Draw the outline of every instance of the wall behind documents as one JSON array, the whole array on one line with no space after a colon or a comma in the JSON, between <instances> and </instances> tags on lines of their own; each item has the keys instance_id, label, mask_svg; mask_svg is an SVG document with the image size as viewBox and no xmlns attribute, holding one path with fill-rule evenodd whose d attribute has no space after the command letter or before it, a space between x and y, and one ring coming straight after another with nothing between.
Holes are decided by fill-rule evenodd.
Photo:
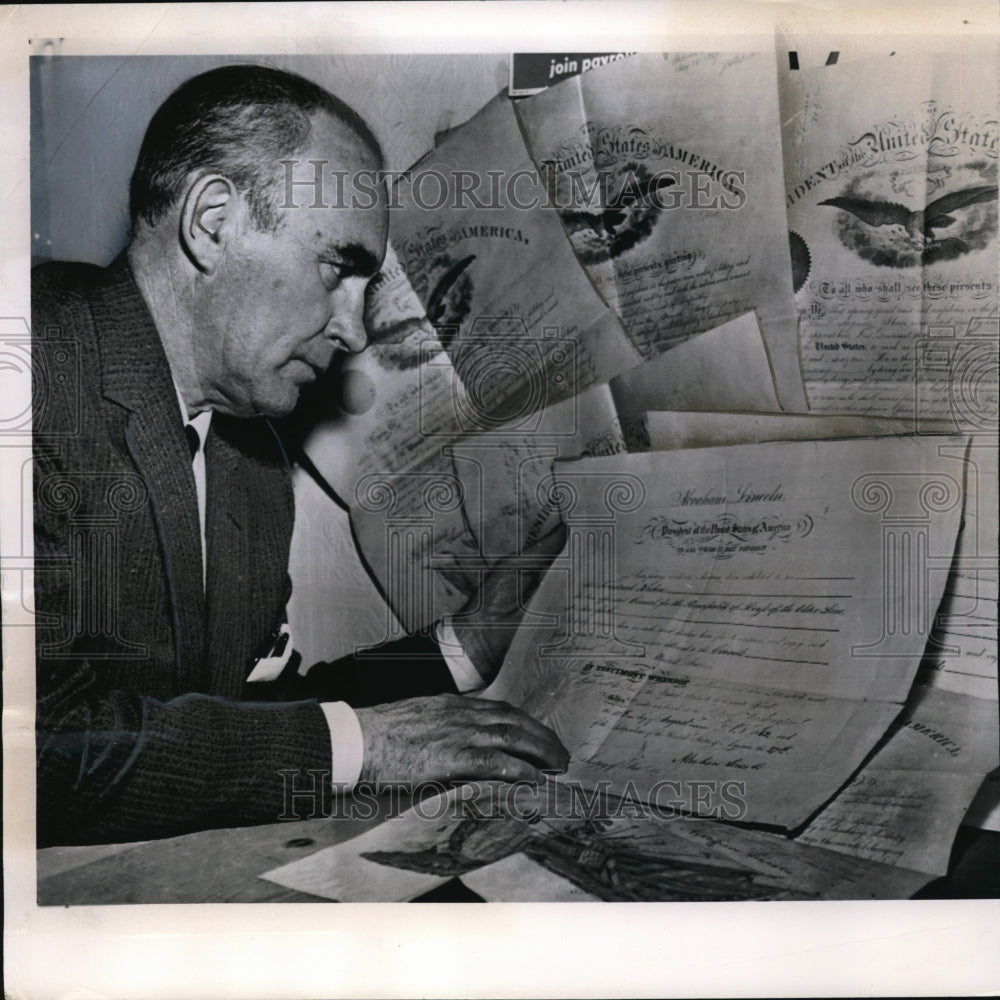
<instances>
[{"instance_id":1,"label":"wall behind documents","mask_svg":"<svg viewBox=\"0 0 1000 1000\"><path fill-rule=\"evenodd\" d=\"M33 58L31 68L32 131L31 154L32 255L36 258L72 259L107 264L126 243L128 230L128 183L145 127L156 108L181 81L220 64L249 61L243 57L54 57ZM389 169L405 169L433 146L434 135L464 122L507 84L508 60L505 55L410 55L283 55L252 60L292 70L318 82L353 106L367 119L383 145Z\"/></svg>"}]
</instances>

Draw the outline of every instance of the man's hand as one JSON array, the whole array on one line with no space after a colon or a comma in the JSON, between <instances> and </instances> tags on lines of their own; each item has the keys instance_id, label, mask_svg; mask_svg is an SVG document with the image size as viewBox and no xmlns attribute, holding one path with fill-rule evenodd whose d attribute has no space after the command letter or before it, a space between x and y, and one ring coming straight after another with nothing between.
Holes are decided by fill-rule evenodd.
<instances>
[{"instance_id":1,"label":"man's hand","mask_svg":"<svg viewBox=\"0 0 1000 1000\"><path fill-rule=\"evenodd\" d=\"M490 684L497 675L523 616L525 605L554 559L562 549L566 540L566 526L561 521L553 530L524 549L520 556L502 559L486 574L480 587L452 619L452 626L462 648L486 684Z\"/></svg>"},{"instance_id":2,"label":"man's hand","mask_svg":"<svg viewBox=\"0 0 1000 1000\"><path fill-rule=\"evenodd\" d=\"M360 781L373 783L471 780L542 781L541 770L565 771L570 757L554 732L520 710L502 702L446 694L413 699L356 710L364 738L364 763Z\"/></svg>"}]
</instances>

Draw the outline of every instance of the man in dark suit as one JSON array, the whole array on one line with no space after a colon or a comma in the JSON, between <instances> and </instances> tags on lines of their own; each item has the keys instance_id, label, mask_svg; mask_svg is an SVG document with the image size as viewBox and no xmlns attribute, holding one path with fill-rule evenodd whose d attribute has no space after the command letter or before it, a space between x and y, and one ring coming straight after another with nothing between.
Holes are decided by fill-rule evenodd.
<instances>
[{"instance_id":1,"label":"man in dark suit","mask_svg":"<svg viewBox=\"0 0 1000 1000\"><path fill-rule=\"evenodd\" d=\"M354 111L305 79L263 67L229 66L195 77L171 95L150 122L131 183L132 241L110 268L54 263L36 269L33 286L38 819L39 844L112 841L165 836L212 826L273 822L287 809L289 788L309 789L318 778L341 792L359 779L374 782L495 778L538 780L540 768L564 768L566 752L550 730L511 706L455 694L487 683L498 668L510 630L456 625L451 635L465 652L444 663L429 637L300 673L280 638L290 587L286 567L294 511L287 460L270 418L292 411L302 385L327 368L336 351L359 351L367 344L362 319L365 290L386 252L386 209L288 203L280 161L291 160L307 179L318 162L331 171L379 170L379 145ZM514 621L520 585L510 573L485 581L479 623Z\"/></svg>"}]
</instances>

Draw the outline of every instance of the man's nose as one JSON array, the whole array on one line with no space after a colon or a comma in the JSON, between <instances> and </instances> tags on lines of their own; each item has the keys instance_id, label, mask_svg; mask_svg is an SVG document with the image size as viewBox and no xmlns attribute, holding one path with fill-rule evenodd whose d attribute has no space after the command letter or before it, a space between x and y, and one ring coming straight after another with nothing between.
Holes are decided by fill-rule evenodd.
<instances>
[{"instance_id":1,"label":"man's nose","mask_svg":"<svg viewBox=\"0 0 1000 1000\"><path fill-rule=\"evenodd\" d=\"M339 285L334 295L334 312L326 331L328 336L348 353L358 353L364 350L368 343L368 339L364 321L366 280L347 279Z\"/></svg>"}]
</instances>

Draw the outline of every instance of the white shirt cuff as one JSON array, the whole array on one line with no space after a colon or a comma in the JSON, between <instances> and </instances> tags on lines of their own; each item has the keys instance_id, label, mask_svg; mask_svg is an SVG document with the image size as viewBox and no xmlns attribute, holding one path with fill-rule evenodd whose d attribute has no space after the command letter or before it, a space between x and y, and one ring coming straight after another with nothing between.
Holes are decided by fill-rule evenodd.
<instances>
[{"instance_id":1,"label":"white shirt cuff","mask_svg":"<svg viewBox=\"0 0 1000 1000\"><path fill-rule=\"evenodd\" d=\"M453 628L450 618L445 618L435 624L434 633L442 655L460 694L482 689L485 685L483 678L464 651Z\"/></svg>"},{"instance_id":2,"label":"white shirt cuff","mask_svg":"<svg viewBox=\"0 0 1000 1000\"><path fill-rule=\"evenodd\" d=\"M348 792L357 784L362 770L364 754L364 743L361 725L355 712L346 702L329 702L319 704L326 718L330 732L332 752L331 780L335 792Z\"/></svg>"}]
</instances>

